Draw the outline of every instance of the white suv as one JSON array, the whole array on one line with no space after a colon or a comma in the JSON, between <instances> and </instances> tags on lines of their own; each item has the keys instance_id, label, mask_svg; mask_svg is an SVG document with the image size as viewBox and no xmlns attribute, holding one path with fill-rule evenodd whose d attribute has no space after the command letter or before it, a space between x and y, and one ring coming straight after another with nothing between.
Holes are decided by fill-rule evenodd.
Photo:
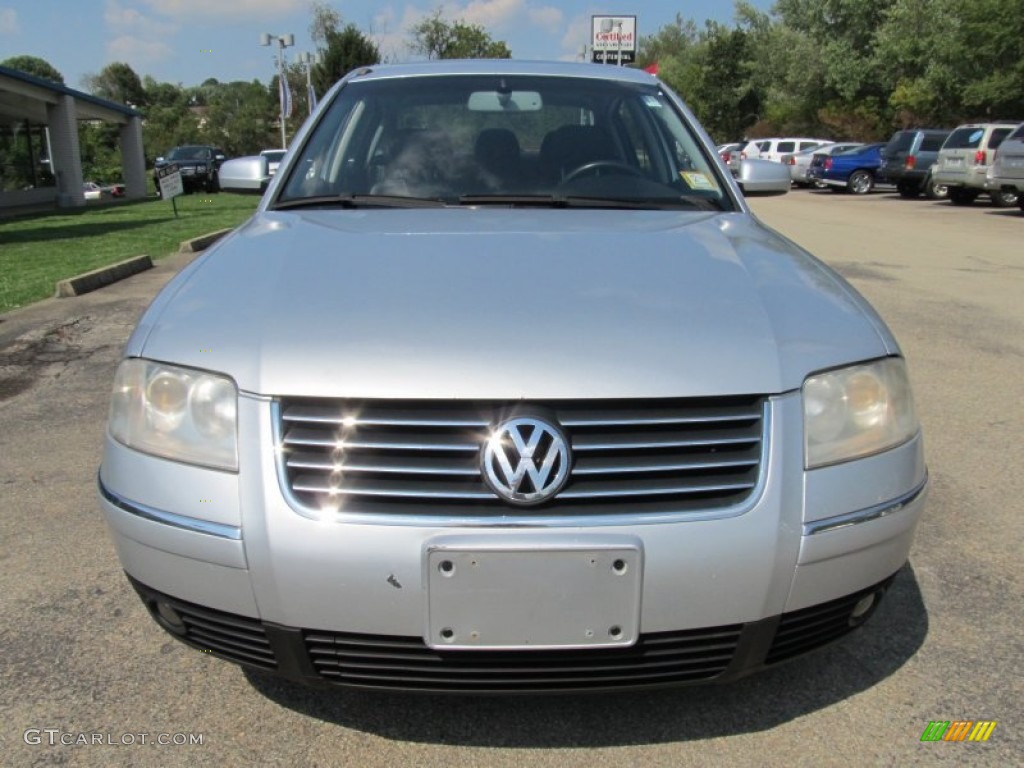
<instances>
[{"instance_id":1,"label":"white suv","mask_svg":"<svg viewBox=\"0 0 1024 768\"><path fill-rule=\"evenodd\" d=\"M792 154L832 143L831 140L823 139L795 138L767 138L750 140L740 152L733 152L728 165L734 175L738 174L740 163L747 159L759 159L777 162L782 162L783 155Z\"/></svg>"},{"instance_id":2,"label":"white suv","mask_svg":"<svg viewBox=\"0 0 1024 768\"><path fill-rule=\"evenodd\" d=\"M823 139L793 138L774 138L751 142L745 150L748 158L757 158L780 163L783 155L796 153L831 143L831 140ZM756 145L758 153L753 154L751 144Z\"/></svg>"}]
</instances>

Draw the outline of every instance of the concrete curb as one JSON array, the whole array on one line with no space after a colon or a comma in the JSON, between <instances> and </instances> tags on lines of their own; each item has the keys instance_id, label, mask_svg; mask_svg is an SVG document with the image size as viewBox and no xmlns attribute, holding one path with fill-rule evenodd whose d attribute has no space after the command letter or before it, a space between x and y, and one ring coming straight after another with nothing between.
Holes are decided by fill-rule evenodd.
<instances>
[{"instance_id":1,"label":"concrete curb","mask_svg":"<svg viewBox=\"0 0 1024 768\"><path fill-rule=\"evenodd\" d=\"M193 239L181 242L179 251L185 253L195 253L204 250L221 238L233 231L233 228L228 228L205 234Z\"/></svg>"},{"instance_id":2,"label":"concrete curb","mask_svg":"<svg viewBox=\"0 0 1024 768\"><path fill-rule=\"evenodd\" d=\"M59 281L56 285L56 298L74 297L93 291L152 268L154 264L148 255L141 255L77 276ZM202 235L180 243L179 253L199 253L224 236L233 231L231 227Z\"/></svg>"},{"instance_id":3,"label":"concrete curb","mask_svg":"<svg viewBox=\"0 0 1024 768\"><path fill-rule=\"evenodd\" d=\"M61 298L79 296L111 284L125 278L153 268L153 263L149 255L141 255L120 262L97 269L72 278L59 281L56 285L56 297Z\"/></svg>"}]
</instances>

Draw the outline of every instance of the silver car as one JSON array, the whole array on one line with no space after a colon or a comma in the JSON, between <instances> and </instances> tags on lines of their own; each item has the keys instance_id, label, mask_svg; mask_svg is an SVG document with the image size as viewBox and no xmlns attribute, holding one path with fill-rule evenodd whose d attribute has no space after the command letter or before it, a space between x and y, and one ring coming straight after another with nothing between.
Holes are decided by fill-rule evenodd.
<instances>
[{"instance_id":1,"label":"silver car","mask_svg":"<svg viewBox=\"0 0 1024 768\"><path fill-rule=\"evenodd\" d=\"M985 187L990 195L1002 193L1015 195L1018 206L1024 211L1024 123L1002 142L992 164L988 168L986 175Z\"/></svg>"},{"instance_id":2,"label":"silver car","mask_svg":"<svg viewBox=\"0 0 1024 768\"><path fill-rule=\"evenodd\" d=\"M866 621L907 558L927 487L922 442L901 349L881 319L855 290L820 261L759 223L688 108L663 83L642 71L596 65L483 60L359 68L335 86L300 132L251 220L196 259L158 295L129 340L115 378L98 494L124 569L153 618L165 631L200 651L303 681L365 688L455 692L591 691L731 680L835 641ZM782 165L747 161L741 181L749 192L787 190L789 173Z\"/></svg>"},{"instance_id":3,"label":"silver car","mask_svg":"<svg viewBox=\"0 0 1024 768\"><path fill-rule=\"evenodd\" d=\"M809 187L815 185L809 176L811 163L815 154L830 156L842 152L860 147L862 143L850 142L844 143L831 143L809 148L793 154L782 155L781 163L789 168L790 176L794 184L800 187Z\"/></svg>"},{"instance_id":4,"label":"silver car","mask_svg":"<svg viewBox=\"0 0 1024 768\"><path fill-rule=\"evenodd\" d=\"M988 123L971 123L959 126L947 138L931 171L936 182L948 188L948 198L953 205L970 205L982 193L988 194L993 206L1006 207L1017 205L1017 194L1015 190L989 189L986 185L988 170L998 155L1001 143L1022 124L1014 120Z\"/></svg>"}]
</instances>

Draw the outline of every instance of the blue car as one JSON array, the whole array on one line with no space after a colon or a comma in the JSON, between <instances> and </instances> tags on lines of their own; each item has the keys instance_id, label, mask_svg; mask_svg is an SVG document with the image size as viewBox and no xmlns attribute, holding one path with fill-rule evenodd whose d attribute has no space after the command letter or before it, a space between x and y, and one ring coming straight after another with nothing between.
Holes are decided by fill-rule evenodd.
<instances>
[{"instance_id":1,"label":"blue car","mask_svg":"<svg viewBox=\"0 0 1024 768\"><path fill-rule=\"evenodd\" d=\"M881 143L866 144L855 149L833 155L815 154L812 159L808 177L810 181L829 187L834 191L845 191L861 195L870 193L878 184L886 182L880 170L883 162L881 152L885 145Z\"/></svg>"}]
</instances>

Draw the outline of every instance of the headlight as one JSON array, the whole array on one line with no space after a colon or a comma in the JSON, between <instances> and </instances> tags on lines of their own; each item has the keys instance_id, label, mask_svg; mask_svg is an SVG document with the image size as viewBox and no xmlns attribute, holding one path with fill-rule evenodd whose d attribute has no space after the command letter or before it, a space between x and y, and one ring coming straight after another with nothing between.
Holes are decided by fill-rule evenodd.
<instances>
[{"instance_id":1,"label":"headlight","mask_svg":"<svg viewBox=\"0 0 1024 768\"><path fill-rule=\"evenodd\" d=\"M127 446L157 456L225 470L237 470L237 389L232 379L216 374L133 358L121 362L115 378L108 425L112 437Z\"/></svg>"},{"instance_id":2,"label":"headlight","mask_svg":"<svg viewBox=\"0 0 1024 768\"><path fill-rule=\"evenodd\" d=\"M805 464L808 469L867 456L896 446L912 438L919 429L904 361L899 358L889 358L810 376L804 381L803 394L805 444Z\"/></svg>"}]
</instances>

